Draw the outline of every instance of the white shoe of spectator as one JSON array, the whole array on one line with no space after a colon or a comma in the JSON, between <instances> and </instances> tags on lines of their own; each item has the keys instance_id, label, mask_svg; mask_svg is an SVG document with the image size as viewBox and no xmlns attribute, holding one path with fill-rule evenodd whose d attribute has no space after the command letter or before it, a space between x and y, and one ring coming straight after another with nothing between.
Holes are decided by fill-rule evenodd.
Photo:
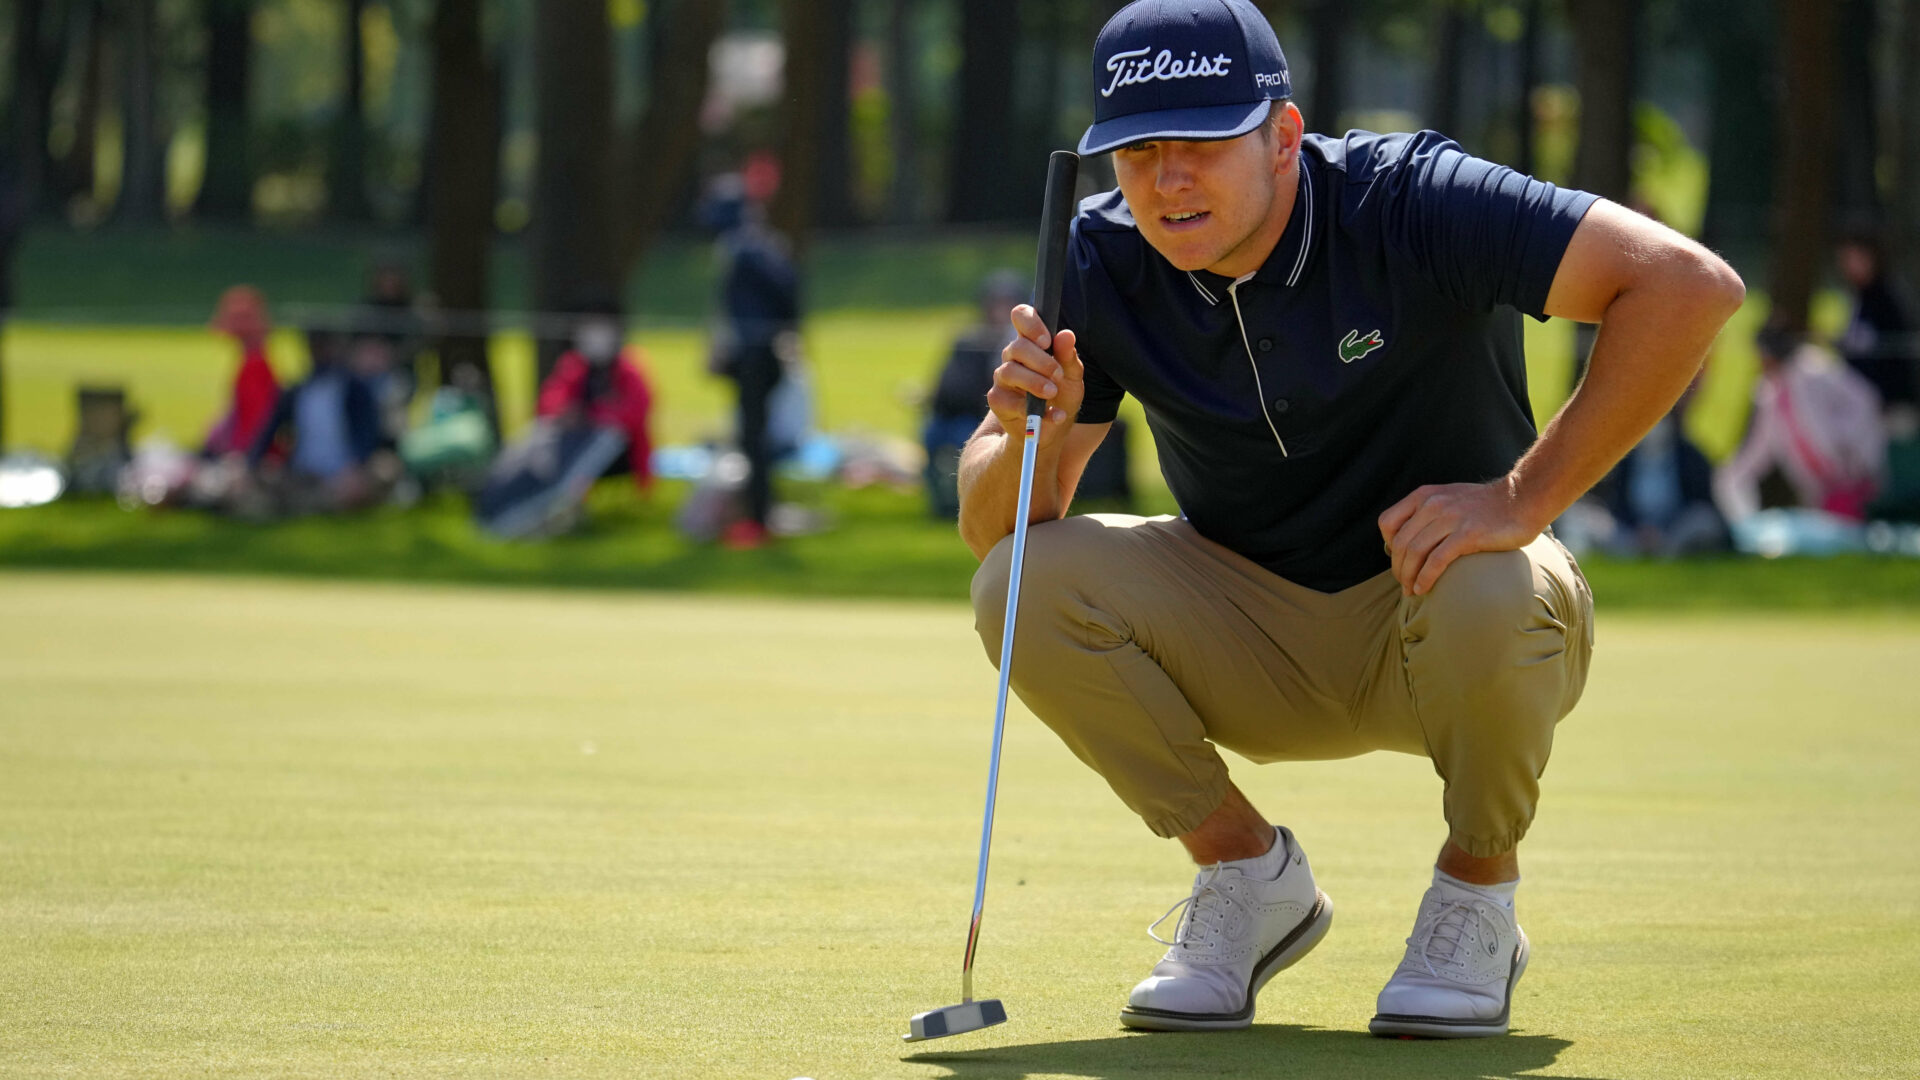
<instances>
[{"instance_id":1,"label":"white shoe of spectator","mask_svg":"<svg viewBox=\"0 0 1920 1080\"><path fill-rule=\"evenodd\" d=\"M1324 936L1331 922L1331 902L1316 887L1309 864L1290 831L1278 828L1273 849L1259 858L1215 864L1201 870L1188 897L1178 903L1149 928L1149 934L1170 948L1148 977L1135 987L1119 1017L1126 1027L1154 1030L1192 1031L1246 1028L1252 1022L1257 994L1269 979L1307 954ZM1172 941L1159 937L1156 929L1184 907Z\"/></svg>"}]
</instances>

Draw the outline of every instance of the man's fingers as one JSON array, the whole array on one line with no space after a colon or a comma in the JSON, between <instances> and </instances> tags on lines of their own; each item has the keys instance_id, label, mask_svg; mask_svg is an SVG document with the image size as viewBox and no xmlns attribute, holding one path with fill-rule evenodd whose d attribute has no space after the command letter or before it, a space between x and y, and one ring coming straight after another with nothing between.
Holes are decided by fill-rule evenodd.
<instances>
[{"instance_id":1,"label":"man's fingers","mask_svg":"<svg viewBox=\"0 0 1920 1080\"><path fill-rule=\"evenodd\" d=\"M1429 489L1423 486L1412 492L1382 513L1379 519L1379 523L1384 541L1391 545L1398 532L1421 506L1425 500Z\"/></svg>"},{"instance_id":2,"label":"man's fingers","mask_svg":"<svg viewBox=\"0 0 1920 1080\"><path fill-rule=\"evenodd\" d=\"M1454 560L1471 551L1469 543L1458 532L1450 535L1426 556L1412 589L1413 595L1424 595L1432 589L1441 575Z\"/></svg>"},{"instance_id":3,"label":"man's fingers","mask_svg":"<svg viewBox=\"0 0 1920 1080\"><path fill-rule=\"evenodd\" d=\"M1435 517L1430 517L1401 529L1396 545L1399 550L1395 558L1395 576L1405 592L1410 594L1430 552L1447 539L1451 531L1449 525Z\"/></svg>"},{"instance_id":4,"label":"man's fingers","mask_svg":"<svg viewBox=\"0 0 1920 1080\"><path fill-rule=\"evenodd\" d=\"M1012 309L1010 315L1011 322L1016 332L1020 337L1033 342L1044 349L1050 344L1051 335L1035 309L1030 304L1019 304Z\"/></svg>"},{"instance_id":5,"label":"man's fingers","mask_svg":"<svg viewBox=\"0 0 1920 1080\"><path fill-rule=\"evenodd\" d=\"M1025 338L1016 338L1003 349L1003 360L1021 365L1046 377L1056 379L1064 377L1063 365L1049 352Z\"/></svg>"},{"instance_id":6,"label":"man's fingers","mask_svg":"<svg viewBox=\"0 0 1920 1080\"><path fill-rule=\"evenodd\" d=\"M1071 329L1062 329L1054 338L1052 354L1061 366L1064 378L1076 380L1083 378L1084 367L1077 354L1077 337Z\"/></svg>"},{"instance_id":7,"label":"man's fingers","mask_svg":"<svg viewBox=\"0 0 1920 1080\"><path fill-rule=\"evenodd\" d=\"M1008 362L1002 364L995 374L996 386L1032 394L1044 399L1051 399L1058 391L1058 385L1051 379L1036 370L1017 363Z\"/></svg>"}]
</instances>

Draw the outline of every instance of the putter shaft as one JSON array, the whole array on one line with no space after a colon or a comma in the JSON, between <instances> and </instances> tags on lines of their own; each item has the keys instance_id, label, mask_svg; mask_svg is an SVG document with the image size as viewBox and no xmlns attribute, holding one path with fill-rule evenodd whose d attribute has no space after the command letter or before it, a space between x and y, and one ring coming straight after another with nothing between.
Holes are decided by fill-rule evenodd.
<instances>
[{"instance_id":1,"label":"putter shaft","mask_svg":"<svg viewBox=\"0 0 1920 1080\"><path fill-rule=\"evenodd\" d=\"M973 906L962 971L963 1003L972 1003L972 968L982 920L1003 735L1008 702L1013 645L1041 417L1031 411L1026 418L1022 449L1021 468L1006 604L988 782Z\"/></svg>"}]
</instances>

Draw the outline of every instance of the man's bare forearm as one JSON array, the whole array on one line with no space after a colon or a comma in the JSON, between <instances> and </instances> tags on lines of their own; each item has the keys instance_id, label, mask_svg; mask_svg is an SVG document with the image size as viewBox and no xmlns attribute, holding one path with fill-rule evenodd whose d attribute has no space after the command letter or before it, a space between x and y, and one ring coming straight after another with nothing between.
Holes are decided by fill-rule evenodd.
<instances>
[{"instance_id":1,"label":"man's bare forearm","mask_svg":"<svg viewBox=\"0 0 1920 1080\"><path fill-rule=\"evenodd\" d=\"M1509 476L1512 495L1526 520L1543 528L1595 484L1671 409L1700 367L1713 340L1744 299L1744 285L1725 264L1709 256L1703 261L1685 262L1617 296L1606 308L1585 379Z\"/></svg>"},{"instance_id":2,"label":"man's bare forearm","mask_svg":"<svg viewBox=\"0 0 1920 1080\"><path fill-rule=\"evenodd\" d=\"M976 557L983 559L996 543L1014 530L1021 463L1021 438L1003 432L996 421L989 419L963 449L958 471L959 525L962 538ZM1051 446L1042 446L1036 454L1035 479L1030 506L1029 524L1055 520L1064 516L1069 498L1060 481L1061 441L1055 440Z\"/></svg>"}]
</instances>

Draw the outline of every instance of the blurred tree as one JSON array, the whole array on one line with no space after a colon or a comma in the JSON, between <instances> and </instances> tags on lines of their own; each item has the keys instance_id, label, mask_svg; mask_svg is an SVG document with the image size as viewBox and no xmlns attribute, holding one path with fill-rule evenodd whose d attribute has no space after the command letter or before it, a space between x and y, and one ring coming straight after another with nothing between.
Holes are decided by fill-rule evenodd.
<instances>
[{"instance_id":1,"label":"blurred tree","mask_svg":"<svg viewBox=\"0 0 1920 1080\"><path fill-rule=\"evenodd\" d=\"M529 250L534 306L541 312L577 311L589 304L620 301L624 276L618 272L611 155L613 92L611 36L605 4L570 0L537 0L533 39L537 145ZM565 346L565 327L543 325L538 332L537 374L543 381Z\"/></svg>"},{"instance_id":2,"label":"blurred tree","mask_svg":"<svg viewBox=\"0 0 1920 1080\"><path fill-rule=\"evenodd\" d=\"M1353 7L1347 0L1317 0L1308 10L1307 18L1312 42L1311 87L1294 86L1295 91L1308 90L1304 113L1310 130L1332 135L1343 134L1346 129L1342 118L1349 106L1347 50L1352 23Z\"/></svg>"},{"instance_id":3,"label":"blurred tree","mask_svg":"<svg viewBox=\"0 0 1920 1080\"><path fill-rule=\"evenodd\" d=\"M1880 203L1876 174L1880 145L1874 52L1876 14L1872 0L1840 0L1835 33L1840 52L1837 61L1834 123L1836 128L1836 158L1834 165L1834 205L1847 228L1870 228L1880 224Z\"/></svg>"},{"instance_id":4,"label":"blurred tree","mask_svg":"<svg viewBox=\"0 0 1920 1080\"><path fill-rule=\"evenodd\" d=\"M849 198L851 179L847 126L848 51L851 35L851 0L781 0L780 17L785 53L785 95L782 112L781 186L772 209L773 223L803 251L813 224L843 224L852 217Z\"/></svg>"},{"instance_id":5,"label":"blurred tree","mask_svg":"<svg viewBox=\"0 0 1920 1080\"><path fill-rule=\"evenodd\" d=\"M1522 0L1521 9L1522 29L1516 47L1519 52L1519 90L1516 111L1517 152L1515 167L1521 172L1531 175L1537 170L1536 156L1534 98L1540 84L1539 59L1539 39L1541 20L1541 0Z\"/></svg>"},{"instance_id":6,"label":"blurred tree","mask_svg":"<svg viewBox=\"0 0 1920 1080\"><path fill-rule=\"evenodd\" d=\"M72 139L55 172L52 195L60 203L65 204L76 198L91 196L95 186L98 131L106 85L106 58L109 42L109 28L103 0L80 0L79 9L71 23L72 32L81 35L82 62L77 77L77 98Z\"/></svg>"},{"instance_id":7,"label":"blurred tree","mask_svg":"<svg viewBox=\"0 0 1920 1080\"><path fill-rule=\"evenodd\" d=\"M916 84L917 73L914 0L890 0L888 8L886 86L889 107L888 116L889 139L895 152L888 202L888 221L901 225L916 220L921 201L920 148Z\"/></svg>"},{"instance_id":8,"label":"blurred tree","mask_svg":"<svg viewBox=\"0 0 1920 1080\"><path fill-rule=\"evenodd\" d=\"M618 143L613 161L625 212L617 263L631 271L659 235L675 196L688 180L700 143L700 111L710 85L709 53L728 23L728 4L723 0L681 0L654 4L648 16L654 37L646 109Z\"/></svg>"},{"instance_id":9,"label":"blurred tree","mask_svg":"<svg viewBox=\"0 0 1920 1080\"><path fill-rule=\"evenodd\" d=\"M327 201L329 215L339 221L362 222L371 218L371 208L366 185L367 127L364 111L365 65L363 30L366 0L341 0L343 10L342 47L343 79L341 95L331 127L327 160Z\"/></svg>"},{"instance_id":10,"label":"blurred tree","mask_svg":"<svg viewBox=\"0 0 1920 1080\"><path fill-rule=\"evenodd\" d=\"M243 221L251 216L254 178L249 146L249 104L252 69L252 34L253 0L204 0L207 37L206 70L206 124L204 177L194 205L198 217Z\"/></svg>"},{"instance_id":11,"label":"blurred tree","mask_svg":"<svg viewBox=\"0 0 1920 1080\"><path fill-rule=\"evenodd\" d=\"M12 84L9 129L17 156L14 165L18 198L31 212L52 169L48 138L54 89L58 82L66 53L67 4L15 0L11 64Z\"/></svg>"},{"instance_id":12,"label":"blurred tree","mask_svg":"<svg viewBox=\"0 0 1920 1080\"><path fill-rule=\"evenodd\" d=\"M1903 0L1899 6L1898 49L1896 55L1908 59L1896 67L1897 88L1892 129L1894 135L1891 231L1893 242L1890 247L1895 262L1901 264L1908 283L1920 283L1920 64L1912 61L1920 55L1920 0Z\"/></svg>"},{"instance_id":13,"label":"blurred tree","mask_svg":"<svg viewBox=\"0 0 1920 1080\"><path fill-rule=\"evenodd\" d=\"M121 97L122 151L121 180L114 218L127 224L150 224L162 221L165 209L164 149L158 114L157 52L159 40L155 0L124 0L119 6L119 68Z\"/></svg>"},{"instance_id":14,"label":"blurred tree","mask_svg":"<svg viewBox=\"0 0 1920 1080\"><path fill-rule=\"evenodd\" d=\"M1467 140L1462 128L1461 88L1469 21L1466 0L1438 0L1434 33L1432 85L1427 123L1430 128L1457 140Z\"/></svg>"},{"instance_id":15,"label":"blurred tree","mask_svg":"<svg viewBox=\"0 0 1920 1080\"><path fill-rule=\"evenodd\" d=\"M951 146L948 218L954 222L1005 221L1027 215L1033 201L1008 180L1012 156L1014 63L1019 11L1019 0L960 0L961 62L955 89L954 137Z\"/></svg>"},{"instance_id":16,"label":"blurred tree","mask_svg":"<svg viewBox=\"0 0 1920 1080\"><path fill-rule=\"evenodd\" d=\"M481 0L437 0L430 30L433 54L429 159L434 163L427 175L431 288L441 309L453 314L456 322L438 344L441 383L467 388L483 395L496 436L499 420L488 353L488 333L483 317L490 307L490 258L499 185L500 81L498 66L490 61L482 31Z\"/></svg>"},{"instance_id":17,"label":"blurred tree","mask_svg":"<svg viewBox=\"0 0 1920 1080\"><path fill-rule=\"evenodd\" d=\"M1833 121L1838 47L1836 40L1837 14L1831 0L1775 0L1778 23L1776 62L1785 93L1776 137L1770 143L1781 162L1773 209L1770 279L1771 318L1796 331L1805 331L1813 288L1829 262L1830 183L1835 137Z\"/></svg>"},{"instance_id":18,"label":"blurred tree","mask_svg":"<svg viewBox=\"0 0 1920 1080\"><path fill-rule=\"evenodd\" d=\"M1701 240L1716 251L1737 251L1743 256L1764 244L1779 140L1775 124L1775 78L1771 64L1755 62L1755 57L1770 55L1772 35L1771 5L1744 0L1689 0L1682 10L1689 37L1701 43L1708 66L1710 131L1707 203Z\"/></svg>"},{"instance_id":19,"label":"blurred tree","mask_svg":"<svg viewBox=\"0 0 1920 1080\"><path fill-rule=\"evenodd\" d=\"M1626 205L1631 199L1631 153L1633 145L1633 105L1637 84L1639 12L1642 0L1565 0L1575 51L1576 82L1580 103L1574 186Z\"/></svg>"}]
</instances>

